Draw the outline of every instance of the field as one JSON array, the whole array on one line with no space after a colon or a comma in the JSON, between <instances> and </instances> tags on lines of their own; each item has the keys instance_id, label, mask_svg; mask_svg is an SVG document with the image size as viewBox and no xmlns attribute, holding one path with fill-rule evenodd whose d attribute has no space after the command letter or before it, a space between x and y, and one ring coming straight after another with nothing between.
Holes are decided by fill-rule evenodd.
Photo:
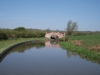
<instances>
[{"instance_id":1,"label":"field","mask_svg":"<svg viewBox=\"0 0 100 75\"><path fill-rule=\"evenodd\" d=\"M96 61L100 63L100 34L97 35L97 34L93 35L89 35L77 36L69 36L70 40L71 41L65 42L60 42L60 44L62 47L75 53L77 53L83 57L87 58L88 59L92 59L90 60Z\"/></svg>"},{"instance_id":2,"label":"field","mask_svg":"<svg viewBox=\"0 0 100 75\"><path fill-rule=\"evenodd\" d=\"M17 38L15 39L4 40L0 40L0 53L1 53L6 49L15 44L27 41L36 40L45 40L45 38Z\"/></svg>"},{"instance_id":3,"label":"field","mask_svg":"<svg viewBox=\"0 0 100 75\"><path fill-rule=\"evenodd\" d=\"M75 46L75 43L77 43L76 45L78 45L79 42L79 46L86 48L88 48L90 50L96 51L100 51L100 34L96 35L98 34L94 35L90 35L80 36L70 36L70 38ZM77 42L75 42L75 41L76 41Z\"/></svg>"}]
</instances>

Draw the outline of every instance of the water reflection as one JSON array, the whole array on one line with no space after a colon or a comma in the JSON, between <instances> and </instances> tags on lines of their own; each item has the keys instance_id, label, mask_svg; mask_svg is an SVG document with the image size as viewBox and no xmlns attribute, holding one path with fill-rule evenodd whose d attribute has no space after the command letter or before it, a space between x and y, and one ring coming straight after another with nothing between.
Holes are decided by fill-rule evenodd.
<instances>
[{"instance_id":1,"label":"water reflection","mask_svg":"<svg viewBox=\"0 0 100 75\"><path fill-rule=\"evenodd\" d=\"M60 48L60 44L59 46L58 41L46 41L45 44L45 46L53 48ZM77 54L68 50L66 50L66 54L68 58L71 58L73 56L77 56ZM64 48L64 50L65 50L65 49Z\"/></svg>"},{"instance_id":2,"label":"water reflection","mask_svg":"<svg viewBox=\"0 0 100 75\"><path fill-rule=\"evenodd\" d=\"M69 58L74 55L69 51L65 51L67 52L67 55Z\"/></svg>"},{"instance_id":3,"label":"water reflection","mask_svg":"<svg viewBox=\"0 0 100 75\"><path fill-rule=\"evenodd\" d=\"M29 49L35 47L37 49L44 47L45 47L45 43L43 42L34 42L36 43L32 42L28 42L28 43L23 44L13 48L7 52L1 57L0 56L0 61L1 63L3 59L8 55L15 52L22 53L23 53L27 50L31 50Z\"/></svg>"},{"instance_id":4,"label":"water reflection","mask_svg":"<svg viewBox=\"0 0 100 75\"><path fill-rule=\"evenodd\" d=\"M30 50L28 49L35 47L37 49L44 47L45 47L45 46L44 42L37 42L35 43L27 43L19 46L12 49L11 48L11 53L16 52L22 53L26 50Z\"/></svg>"},{"instance_id":5,"label":"water reflection","mask_svg":"<svg viewBox=\"0 0 100 75\"><path fill-rule=\"evenodd\" d=\"M0 67L0 75L100 75L100 64L94 63L93 62L82 59L77 53L71 52L71 51L60 48L59 44L58 43L54 41L55 42L46 41L48 42L44 42L30 43L24 44L14 48L15 49L10 50L10 52L4 56L1 60ZM3 61L3 59L5 56L6 58Z\"/></svg>"},{"instance_id":6,"label":"water reflection","mask_svg":"<svg viewBox=\"0 0 100 75\"><path fill-rule=\"evenodd\" d=\"M57 41L47 41L46 43L45 41L45 46L53 48L59 48L60 47Z\"/></svg>"},{"instance_id":7,"label":"water reflection","mask_svg":"<svg viewBox=\"0 0 100 75\"><path fill-rule=\"evenodd\" d=\"M60 48L60 46L57 41L49 41L43 42L44 41L40 42L34 42L36 43L32 42L26 43L18 46L12 49L6 53L4 54L6 55L2 55L4 56L0 58L0 64L4 58L8 55L15 52L22 53L23 53L27 50L31 50L30 49L35 47L37 49L41 48L47 46L45 47L56 48ZM64 49L66 52L67 57L70 58L74 56L75 56L79 55L82 59L92 60L90 61L96 62L100 64L100 60L95 60L91 58L92 59L90 59L87 57L85 57L81 54L74 52L70 52L72 51L66 50ZM62 49L62 50L63 50L63 49Z\"/></svg>"},{"instance_id":8,"label":"water reflection","mask_svg":"<svg viewBox=\"0 0 100 75\"><path fill-rule=\"evenodd\" d=\"M100 60L97 60L92 58L88 58L88 57L83 55L83 54L75 52L69 51L71 50L66 50L66 53L67 57L71 58L71 57L75 56L79 56L83 59L86 59L88 61L92 61L92 62L100 64ZM64 50L65 50L65 49L64 48Z\"/></svg>"},{"instance_id":9,"label":"water reflection","mask_svg":"<svg viewBox=\"0 0 100 75\"><path fill-rule=\"evenodd\" d=\"M9 50L8 52L4 54L2 58L0 58L0 62L2 62L3 59L8 55L15 52L22 53L23 53L27 50L30 50L30 48L34 48L35 47L37 49L47 46L48 47L55 48L59 48L60 47L57 41L50 41L42 42L44 41L40 42L34 42L36 43L32 42L26 43L13 48L14 49Z\"/></svg>"}]
</instances>

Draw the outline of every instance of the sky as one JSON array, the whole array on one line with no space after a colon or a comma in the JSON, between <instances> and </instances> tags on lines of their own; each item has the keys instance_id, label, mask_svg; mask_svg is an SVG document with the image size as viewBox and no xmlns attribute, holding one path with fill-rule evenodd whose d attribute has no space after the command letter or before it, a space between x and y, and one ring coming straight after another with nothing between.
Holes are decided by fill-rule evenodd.
<instances>
[{"instance_id":1,"label":"sky","mask_svg":"<svg viewBox=\"0 0 100 75\"><path fill-rule=\"evenodd\" d=\"M100 31L100 0L0 0L0 28L6 28L13 29L19 27L31 28L40 29L48 29L48 28L52 30L65 30L67 26L68 21L70 20L74 22L77 22L79 32L80 31Z\"/></svg>"}]
</instances>

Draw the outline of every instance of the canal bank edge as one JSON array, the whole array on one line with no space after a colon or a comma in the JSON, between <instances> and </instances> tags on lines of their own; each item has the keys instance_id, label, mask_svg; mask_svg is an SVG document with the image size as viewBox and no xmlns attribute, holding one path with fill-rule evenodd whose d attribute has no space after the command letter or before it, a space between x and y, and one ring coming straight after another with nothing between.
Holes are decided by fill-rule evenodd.
<instances>
[{"instance_id":1,"label":"canal bank edge","mask_svg":"<svg viewBox=\"0 0 100 75\"><path fill-rule=\"evenodd\" d=\"M95 52L89 50L85 48L79 47L74 45L69 42L59 42L60 46L65 49L70 50L72 52L76 53L82 57L82 58L86 58L88 60L92 60L94 62L98 62L100 65L100 54L98 54Z\"/></svg>"},{"instance_id":2,"label":"canal bank edge","mask_svg":"<svg viewBox=\"0 0 100 75\"><path fill-rule=\"evenodd\" d=\"M32 41L28 41L17 43L9 47L2 52L0 53L0 57L1 57L7 52L13 48L23 44L30 43L31 43L35 42L33 43L38 42L43 40L30 40Z\"/></svg>"}]
</instances>

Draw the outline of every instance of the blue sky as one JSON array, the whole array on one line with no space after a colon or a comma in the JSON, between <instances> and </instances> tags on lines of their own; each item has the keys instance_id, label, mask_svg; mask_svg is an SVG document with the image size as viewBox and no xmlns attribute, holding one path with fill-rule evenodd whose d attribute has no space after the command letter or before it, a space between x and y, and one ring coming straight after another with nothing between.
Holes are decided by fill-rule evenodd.
<instances>
[{"instance_id":1,"label":"blue sky","mask_svg":"<svg viewBox=\"0 0 100 75\"><path fill-rule=\"evenodd\" d=\"M12 29L18 27L32 28L41 29L45 29L50 28L52 30L63 30L67 27L67 23L70 19L71 20L74 22L78 22L78 29L82 31L100 31L100 0L0 0L0 28L8 28Z\"/></svg>"}]
</instances>

